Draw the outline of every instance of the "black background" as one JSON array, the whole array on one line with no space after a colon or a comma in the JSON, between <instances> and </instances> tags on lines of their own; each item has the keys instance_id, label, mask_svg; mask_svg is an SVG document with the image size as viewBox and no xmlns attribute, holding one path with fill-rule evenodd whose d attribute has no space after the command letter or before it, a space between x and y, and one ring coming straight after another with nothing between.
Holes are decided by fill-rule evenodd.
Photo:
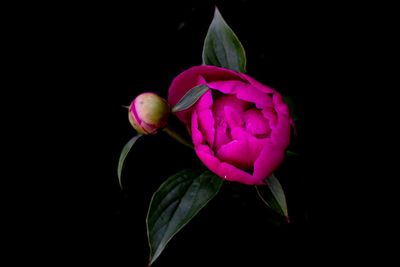
<instances>
[{"instance_id":1,"label":"black background","mask_svg":"<svg viewBox=\"0 0 400 267\"><path fill-rule=\"evenodd\" d=\"M362 175L354 158L359 156L364 136L357 133L366 111L355 107L360 93L366 88L361 86L360 71L368 67L370 57L366 59L364 41L372 36L364 35L371 25L363 17L363 6L273 3L256 1L204 1L183 3L171 1L165 4L150 2L128 5L111 4L38 6L21 25L22 40L17 46L23 66L28 72L24 79L30 86L24 86L25 110L31 111L23 127L29 129L29 146L21 157L29 163L16 168L18 174L32 174L9 200L13 204L23 199L21 209L13 210L24 219L18 220L12 247L29 252L29 258L56 266L66 262L93 265L108 262L113 266L145 266L148 258L145 223L146 212L152 194L168 176L196 161L194 153L162 134L139 141L128 159L124 175L124 192L119 189L116 171L119 154L123 146L135 133L127 119L126 105L140 92L153 91L165 97L172 78L189 67L201 64L202 45L216 5L246 49L248 74L283 93L292 97L296 106L298 135L291 146L301 155L287 160L277 173L286 192L291 221L289 225L275 222L280 219L270 212L256 196L253 188L234 183L225 184L220 194L171 241L154 266L207 266L214 265L264 266L275 263L321 263L355 254L351 246L368 237L362 227L367 218L360 213L362 206L360 199L352 197L346 185L357 183ZM341 245L332 250L331 245L338 241ZM24 6L25 13L30 13L30 6ZM315 255L324 256L322 261Z\"/></svg>"}]
</instances>

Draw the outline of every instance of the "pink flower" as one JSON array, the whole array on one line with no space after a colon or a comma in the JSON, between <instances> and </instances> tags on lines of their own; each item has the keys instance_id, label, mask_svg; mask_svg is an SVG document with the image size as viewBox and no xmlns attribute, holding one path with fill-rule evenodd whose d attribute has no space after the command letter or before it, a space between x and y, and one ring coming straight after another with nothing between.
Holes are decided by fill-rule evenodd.
<instances>
[{"instance_id":1,"label":"pink flower","mask_svg":"<svg viewBox=\"0 0 400 267\"><path fill-rule=\"evenodd\" d=\"M178 118L186 125L191 135L195 150L201 161L212 171L220 177L224 179L252 185L265 183L265 179L269 177L283 161L286 149L289 144L291 120L288 107L283 101L282 96L275 90L258 82L247 75L219 67L203 65L193 67L179 74L173 81L169 89L168 101L172 107L181 99L188 90L200 84L205 84L211 89L206 92L194 106L189 109L177 113Z\"/></svg>"},{"instance_id":2,"label":"pink flower","mask_svg":"<svg viewBox=\"0 0 400 267\"><path fill-rule=\"evenodd\" d=\"M148 134L153 134L157 133L158 129L165 127L167 123L170 112L170 108L166 100L162 98L156 94L150 92L146 92L141 94L134 99L131 104L129 108L129 120L131 124L136 130L139 133L147 135Z\"/></svg>"}]
</instances>

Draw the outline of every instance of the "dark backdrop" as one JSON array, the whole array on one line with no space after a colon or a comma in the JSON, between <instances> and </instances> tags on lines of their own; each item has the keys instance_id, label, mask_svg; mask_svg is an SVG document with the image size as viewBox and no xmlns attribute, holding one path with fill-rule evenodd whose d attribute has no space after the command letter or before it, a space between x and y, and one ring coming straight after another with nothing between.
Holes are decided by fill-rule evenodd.
<instances>
[{"instance_id":1,"label":"dark backdrop","mask_svg":"<svg viewBox=\"0 0 400 267\"><path fill-rule=\"evenodd\" d=\"M202 44L212 18L215 4L245 46L248 62L248 74L292 97L296 107L298 136L291 145L301 156L288 159L277 172L287 195L291 224L284 224L257 199L253 187L227 182L218 196L172 240L154 266L207 266L222 265L257 266L294 261L298 263L319 262L317 255L326 255L325 259L351 254L352 240L358 237L353 230L352 235L335 234L340 226L350 231L358 228L347 218L355 204L339 200L336 194L338 177L344 177L343 166L354 164L351 160L357 149L353 130L357 125L358 110L348 120L342 120L344 114L354 110L351 98L361 90L357 84L355 62L362 58L358 38L367 27L352 20L356 10L349 6L325 6L254 1L205 1L181 3L172 1L163 4L149 1L144 4L71 4L43 7L42 13L34 13L34 23L24 25L28 32L30 67L34 72L32 80L37 82L36 96L43 97L35 118L52 117L32 122L31 130L39 124L45 125L46 133L34 134L36 142L30 152L39 162L31 168L40 169L40 178L29 182L36 185L40 182L40 191L26 190L35 197L24 203L29 212L28 219L19 222L30 238L25 245L35 258L56 266L66 262L94 265L106 262L113 266L145 266L148 256L145 223L146 212L152 194L168 176L196 161L194 153L162 134L139 141L128 158L124 176L125 191L119 189L116 171L119 154L123 146L135 133L129 124L125 106L140 92L153 91L165 96L172 78L189 67L201 64ZM343 241L335 250L327 248L335 240ZM336 93L345 88L347 92L345 97ZM37 152L45 153L44 159L37 159ZM351 145L343 149L343 141Z\"/></svg>"}]
</instances>

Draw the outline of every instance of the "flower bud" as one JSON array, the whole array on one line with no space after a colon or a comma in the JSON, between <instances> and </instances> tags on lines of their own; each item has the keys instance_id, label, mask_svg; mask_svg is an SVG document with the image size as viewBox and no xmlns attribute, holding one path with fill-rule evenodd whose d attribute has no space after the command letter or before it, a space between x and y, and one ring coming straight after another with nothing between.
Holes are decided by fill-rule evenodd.
<instances>
[{"instance_id":1,"label":"flower bud","mask_svg":"<svg viewBox=\"0 0 400 267\"><path fill-rule=\"evenodd\" d=\"M154 93L146 92L148 93L143 93L136 97L132 102L129 108L129 120L131 124L135 129L138 133L145 134L155 134L157 130L166 126L167 122L170 112L170 107L166 100Z\"/></svg>"}]
</instances>

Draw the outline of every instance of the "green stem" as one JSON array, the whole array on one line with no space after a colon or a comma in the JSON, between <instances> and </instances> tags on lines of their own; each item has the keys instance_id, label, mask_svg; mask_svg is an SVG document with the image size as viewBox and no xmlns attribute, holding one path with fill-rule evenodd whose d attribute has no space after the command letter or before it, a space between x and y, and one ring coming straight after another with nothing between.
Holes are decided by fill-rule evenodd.
<instances>
[{"instance_id":1,"label":"green stem","mask_svg":"<svg viewBox=\"0 0 400 267\"><path fill-rule=\"evenodd\" d=\"M189 142L180 134L176 132L176 131L169 127L167 127L163 129L166 133L179 142L184 145L192 149L194 149L193 145Z\"/></svg>"}]
</instances>

